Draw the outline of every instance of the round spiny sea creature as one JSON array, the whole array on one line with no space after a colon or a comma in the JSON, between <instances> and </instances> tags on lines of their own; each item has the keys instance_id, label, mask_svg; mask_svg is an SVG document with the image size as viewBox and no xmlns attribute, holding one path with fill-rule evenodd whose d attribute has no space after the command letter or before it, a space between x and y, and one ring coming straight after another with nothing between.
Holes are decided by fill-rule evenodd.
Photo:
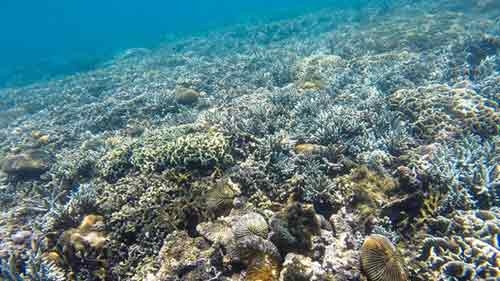
<instances>
[{"instance_id":1,"label":"round spiny sea creature","mask_svg":"<svg viewBox=\"0 0 500 281\"><path fill-rule=\"evenodd\" d=\"M234 234L235 239L238 240L242 239L246 237L255 235L266 239L269 232L269 228L266 219L261 215L255 212L251 212L244 215L239 218L237 222L233 225L232 229Z\"/></svg>"},{"instance_id":2,"label":"round spiny sea creature","mask_svg":"<svg viewBox=\"0 0 500 281\"><path fill-rule=\"evenodd\" d=\"M370 281L409 281L408 276L403 267L403 260L395 246L391 242L390 240L383 236L374 234L367 237L364 242L361 249L361 266L364 273Z\"/></svg>"}]
</instances>

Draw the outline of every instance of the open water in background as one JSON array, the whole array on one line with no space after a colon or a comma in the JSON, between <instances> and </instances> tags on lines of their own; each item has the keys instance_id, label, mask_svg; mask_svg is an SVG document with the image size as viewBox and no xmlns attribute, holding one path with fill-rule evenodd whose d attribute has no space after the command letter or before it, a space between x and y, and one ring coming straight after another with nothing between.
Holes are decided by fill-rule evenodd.
<instances>
[{"instance_id":1,"label":"open water in background","mask_svg":"<svg viewBox=\"0 0 500 281\"><path fill-rule=\"evenodd\" d=\"M362 5L362 1L328 0L187 0L180 1L166 0L133 1L129 0L1 0L0 4L0 87L21 85L76 72L90 70L124 49L144 47L151 48L174 36L185 37L237 24L253 24L296 16L324 8Z\"/></svg>"}]
</instances>

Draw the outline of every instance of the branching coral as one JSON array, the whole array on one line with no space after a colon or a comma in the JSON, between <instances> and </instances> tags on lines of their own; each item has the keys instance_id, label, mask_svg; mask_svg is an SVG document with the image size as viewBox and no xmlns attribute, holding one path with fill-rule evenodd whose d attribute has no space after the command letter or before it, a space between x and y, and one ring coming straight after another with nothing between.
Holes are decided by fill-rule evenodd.
<instances>
[{"instance_id":1,"label":"branching coral","mask_svg":"<svg viewBox=\"0 0 500 281\"><path fill-rule=\"evenodd\" d=\"M359 10L328 9L302 17L254 27L242 25L230 30L168 43L154 50L131 50L95 70L33 85L0 90L0 157L6 160L0 180L1 224L0 277L15 280L230 280L361 280L360 249L363 238L370 234L385 234L412 258L416 248L421 259L413 259L410 280L437 280L498 279L498 210L492 207L500 204L498 75L498 11L492 9L478 13L463 9L469 1L420 1L398 0L367 3ZM373 281L384 272L401 273L397 270L383 270L400 262L390 258L373 268L365 257L363 268ZM43 156L32 151L46 151L55 156L55 161L20 166ZM385 243L365 247L394 258ZM48 242L34 251L28 246L35 238ZM29 171L36 176L19 181L19 175Z\"/></svg>"},{"instance_id":2,"label":"branching coral","mask_svg":"<svg viewBox=\"0 0 500 281\"><path fill-rule=\"evenodd\" d=\"M295 68L295 77L298 83L298 87L304 91L315 91L324 90L331 80L335 79L335 75L341 74L345 63L340 56L319 54L307 57L298 62Z\"/></svg>"},{"instance_id":3,"label":"branching coral","mask_svg":"<svg viewBox=\"0 0 500 281\"><path fill-rule=\"evenodd\" d=\"M436 183L440 182L446 187L441 191L454 198L448 202L454 204L443 208L447 209L452 209L456 207L465 208L470 208L474 206L485 208L498 204L499 194L497 166L500 160L498 151L499 151L498 137L483 141L477 137L469 137L455 143L449 147L443 147L436 152L431 161L430 173L434 178ZM439 183L435 186L439 189Z\"/></svg>"}]
</instances>

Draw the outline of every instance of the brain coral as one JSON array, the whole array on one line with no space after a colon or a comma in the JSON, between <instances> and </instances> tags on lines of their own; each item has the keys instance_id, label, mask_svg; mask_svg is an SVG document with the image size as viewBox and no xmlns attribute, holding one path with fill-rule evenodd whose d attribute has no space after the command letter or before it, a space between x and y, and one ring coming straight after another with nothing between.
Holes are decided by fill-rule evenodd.
<instances>
[{"instance_id":1,"label":"brain coral","mask_svg":"<svg viewBox=\"0 0 500 281\"><path fill-rule=\"evenodd\" d=\"M437 84L416 88L418 89L404 89L396 91L390 98L390 102L394 108L402 113L411 120L416 129L417 136L427 140L436 139L448 139L453 136L468 132L483 136L488 136L498 134L500 124L499 107L494 101L484 98L477 94L474 90L467 88L454 88L444 85Z\"/></svg>"}]
</instances>

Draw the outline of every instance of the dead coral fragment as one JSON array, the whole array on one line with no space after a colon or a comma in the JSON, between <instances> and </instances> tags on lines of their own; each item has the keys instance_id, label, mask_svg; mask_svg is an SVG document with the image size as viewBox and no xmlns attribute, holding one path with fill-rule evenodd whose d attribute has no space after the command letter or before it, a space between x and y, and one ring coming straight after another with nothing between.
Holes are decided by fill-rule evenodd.
<instances>
[{"instance_id":1,"label":"dead coral fragment","mask_svg":"<svg viewBox=\"0 0 500 281\"><path fill-rule=\"evenodd\" d=\"M361 248L361 263L362 269L370 281L405 281L409 280L406 272L403 266L403 260L395 246L384 236L374 234L367 237Z\"/></svg>"}]
</instances>

